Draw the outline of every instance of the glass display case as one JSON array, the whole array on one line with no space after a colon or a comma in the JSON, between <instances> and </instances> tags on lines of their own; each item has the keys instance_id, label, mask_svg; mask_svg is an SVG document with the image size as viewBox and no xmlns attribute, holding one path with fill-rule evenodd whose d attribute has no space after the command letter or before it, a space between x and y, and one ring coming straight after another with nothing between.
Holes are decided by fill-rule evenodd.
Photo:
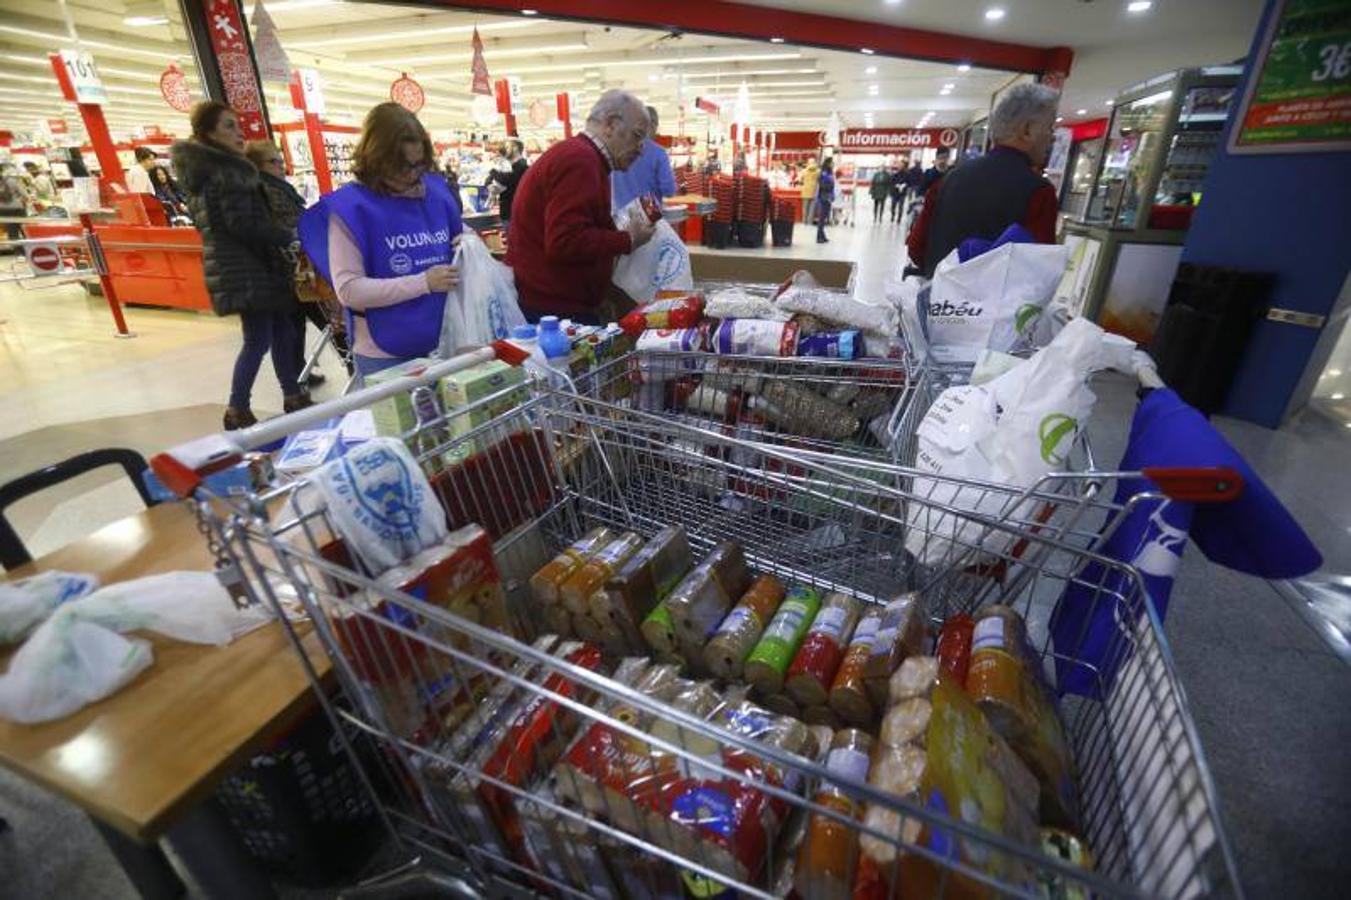
<instances>
[{"instance_id":1,"label":"glass display case","mask_svg":"<svg viewBox=\"0 0 1351 900\"><path fill-rule=\"evenodd\" d=\"M1220 133L1235 96L1240 67L1227 66L1184 70L1155 78L1123 93L1115 102L1105 144L1084 218L1085 223L1132 231L1185 229L1218 144Z\"/></svg>"}]
</instances>

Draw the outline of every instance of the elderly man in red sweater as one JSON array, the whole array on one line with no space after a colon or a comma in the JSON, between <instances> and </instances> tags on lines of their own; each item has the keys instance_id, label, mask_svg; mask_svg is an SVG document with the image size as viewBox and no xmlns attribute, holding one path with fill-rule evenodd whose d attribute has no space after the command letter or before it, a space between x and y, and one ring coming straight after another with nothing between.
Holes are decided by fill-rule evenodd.
<instances>
[{"instance_id":1,"label":"elderly man in red sweater","mask_svg":"<svg viewBox=\"0 0 1351 900\"><path fill-rule=\"evenodd\" d=\"M615 227L611 211L610 172L626 170L640 154L650 126L645 108L634 95L614 89L603 93L589 114L584 132L554 145L531 166L519 183L513 203L506 261L513 269L521 307L531 321L543 315L556 315L591 324L605 324L619 311L607 308L606 295L616 258L637 249L651 239L655 227L640 215L624 232Z\"/></svg>"}]
</instances>

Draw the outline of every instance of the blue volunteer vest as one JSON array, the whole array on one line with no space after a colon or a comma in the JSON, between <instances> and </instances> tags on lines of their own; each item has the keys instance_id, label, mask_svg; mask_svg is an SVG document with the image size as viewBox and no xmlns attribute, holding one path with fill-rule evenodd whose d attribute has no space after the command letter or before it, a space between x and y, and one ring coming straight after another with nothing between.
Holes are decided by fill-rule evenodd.
<instances>
[{"instance_id":1,"label":"blue volunteer vest","mask_svg":"<svg viewBox=\"0 0 1351 900\"><path fill-rule=\"evenodd\" d=\"M452 241L462 230L459 206L445 181L438 176L424 175L425 196L420 199L382 195L354 181L327 195L303 213L297 227L302 246L318 272L332 284L329 268L328 240L329 216L336 214L348 228L361 251L367 277L388 278L420 273L435 265L451 263ZM433 292L387 307L369 308L363 313L373 340L385 353L402 358L425 356L437 347L447 294ZM350 333L352 312L345 309Z\"/></svg>"}]
</instances>

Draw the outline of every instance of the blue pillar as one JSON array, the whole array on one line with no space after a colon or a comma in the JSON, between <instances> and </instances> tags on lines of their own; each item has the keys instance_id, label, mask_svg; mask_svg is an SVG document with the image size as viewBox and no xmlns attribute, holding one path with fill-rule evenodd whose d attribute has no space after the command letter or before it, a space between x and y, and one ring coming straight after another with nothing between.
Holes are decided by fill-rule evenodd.
<instances>
[{"instance_id":1,"label":"blue pillar","mask_svg":"<svg viewBox=\"0 0 1351 900\"><path fill-rule=\"evenodd\" d=\"M1272 428L1303 405L1345 319L1337 301L1349 302L1348 275L1351 271L1351 152L1288 153L1264 155L1234 155L1227 152L1228 138L1238 119L1236 101L1187 238L1182 258L1185 262L1276 273L1271 306L1328 317L1321 330L1263 319L1256 327L1222 412ZM1238 97L1252 76L1262 37L1279 4L1268 0L1248 57Z\"/></svg>"}]
</instances>

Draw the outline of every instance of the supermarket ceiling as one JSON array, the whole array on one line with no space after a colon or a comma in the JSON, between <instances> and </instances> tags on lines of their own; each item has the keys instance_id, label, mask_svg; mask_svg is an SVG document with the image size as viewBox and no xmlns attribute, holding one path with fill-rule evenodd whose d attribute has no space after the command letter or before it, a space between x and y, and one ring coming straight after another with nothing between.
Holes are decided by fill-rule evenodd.
<instances>
[{"instance_id":1,"label":"supermarket ceiling","mask_svg":"<svg viewBox=\"0 0 1351 900\"><path fill-rule=\"evenodd\" d=\"M330 120L357 122L370 106L388 97L389 84L406 71L423 85L428 99L421 118L435 131L469 127L473 120L469 88L472 29L479 28L491 77L517 76L526 104L571 90L580 112L606 88L629 88L657 107L669 132L683 103L690 132L703 129L703 117L691 109L696 96L732 105L743 82L747 87L754 122L779 129L820 129L834 110L848 126L963 125L985 114L993 94L1010 81L1007 72L776 43L710 36L443 8L334 0L275 0L265 3L292 66L317 68L322 76ZM1118 87L1171 68L1231 60L1245 52L1262 0L1158 0L1146 15L1124 14L1125 0L1010 0L977 4L947 0L820 0L816 2L751 2L759 5L873 20L1043 46L1075 47L1076 59L1062 108L1072 119L1078 107L1100 116ZM158 87L160 75L171 62L183 68L196 99L202 97L176 0L68 0L64 3L0 0L0 127L24 133L61 112L74 135L80 132L78 116L61 102L45 53L72 44L62 6L83 43L93 53L110 94L107 117L117 137L151 124L179 136L187 131L185 117L165 104ZM265 90L274 121L296 120L284 85L270 83ZM986 23L980 11L992 4L1008 9L1003 21ZM522 132L531 137L527 116L520 117Z\"/></svg>"}]
</instances>

